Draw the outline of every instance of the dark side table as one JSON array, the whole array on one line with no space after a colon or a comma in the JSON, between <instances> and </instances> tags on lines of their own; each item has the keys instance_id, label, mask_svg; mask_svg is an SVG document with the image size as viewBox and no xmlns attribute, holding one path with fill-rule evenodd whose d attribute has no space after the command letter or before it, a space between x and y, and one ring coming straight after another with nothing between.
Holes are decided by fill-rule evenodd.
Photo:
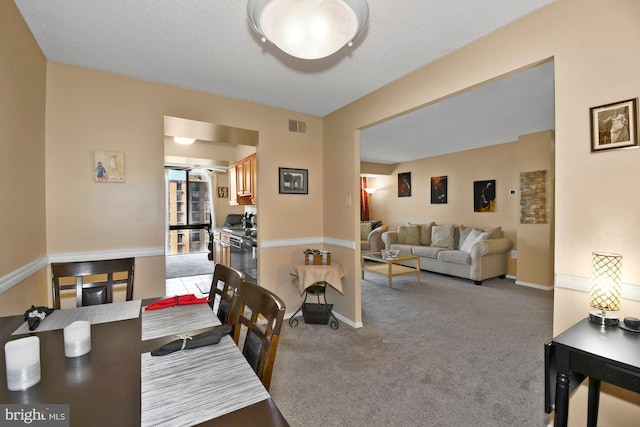
<instances>
[{"instance_id":1,"label":"dark side table","mask_svg":"<svg viewBox=\"0 0 640 427\"><path fill-rule=\"evenodd\" d=\"M566 426L568 419L569 394L587 377L589 377L588 408L587 427L597 426L600 388L600 382L603 381L635 392L640 394L640 333L627 331L615 326L601 326L584 319L556 337L545 345L545 413L555 410L554 426Z\"/></svg>"},{"instance_id":2,"label":"dark side table","mask_svg":"<svg viewBox=\"0 0 640 427\"><path fill-rule=\"evenodd\" d=\"M306 323L313 323L329 324L332 329L338 329L339 323L332 311L333 304L327 304L326 295L327 286L330 286L340 293L343 293L341 280L344 275L342 267L335 263L330 265L296 265L290 274L294 276L301 294L304 294L304 300L300 307L289 319L289 323L291 327L297 326L298 320L294 317L302 310ZM318 303L314 304L307 303L307 298L310 294L317 297ZM319 299L322 294L324 302ZM311 321L307 322L307 316Z\"/></svg>"}]
</instances>

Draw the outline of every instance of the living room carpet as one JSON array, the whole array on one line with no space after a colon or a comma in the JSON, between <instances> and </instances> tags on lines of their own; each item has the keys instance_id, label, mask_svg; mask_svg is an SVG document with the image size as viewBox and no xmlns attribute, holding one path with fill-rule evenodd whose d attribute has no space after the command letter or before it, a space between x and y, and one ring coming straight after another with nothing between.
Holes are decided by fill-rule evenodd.
<instances>
[{"instance_id":1,"label":"living room carpet","mask_svg":"<svg viewBox=\"0 0 640 427\"><path fill-rule=\"evenodd\" d=\"M342 323L337 331L323 325L307 325L300 316L298 327L283 326L270 391L272 397L291 426L488 426L546 426L549 417L544 412L544 344L552 338L553 292L518 286L510 279L493 279L484 281L482 286L475 286L471 281L423 272L420 285L410 276L395 277L392 289L388 287L386 277L370 274L362 282L363 328L355 329Z\"/></svg>"},{"instance_id":2,"label":"living room carpet","mask_svg":"<svg viewBox=\"0 0 640 427\"><path fill-rule=\"evenodd\" d=\"M213 274L215 263L208 259L208 252L201 252L201 253L169 255L165 257L166 261L166 278L172 278L192 276L209 274Z\"/></svg>"}]
</instances>

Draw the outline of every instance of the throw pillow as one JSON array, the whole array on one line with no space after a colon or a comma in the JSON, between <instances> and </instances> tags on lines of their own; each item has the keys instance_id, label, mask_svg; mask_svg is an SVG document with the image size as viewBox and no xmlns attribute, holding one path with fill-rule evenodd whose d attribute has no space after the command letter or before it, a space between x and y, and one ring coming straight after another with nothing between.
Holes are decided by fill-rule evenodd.
<instances>
[{"instance_id":1,"label":"throw pillow","mask_svg":"<svg viewBox=\"0 0 640 427\"><path fill-rule=\"evenodd\" d=\"M424 246L430 246L431 242L431 231L434 221L429 223L419 224L415 224L409 223L409 225L419 225L419 245Z\"/></svg>"},{"instance_id":2,"label":"throw pillow","mask_svg":"<svg viewBox=\"0 0 640 427\"><path fill-rule=\"evenodd\" d=\"M482 230L488 232L490 235L489 239L496 239L500 237L502 231L501 226L496 226L498 227L486 227Z\"/></svg>"},{"instance_id":3,"label":"throw pillow","mask_svg":"<svg viewBox=\"0 0 640 427\"><path fill-rule=\"evenodd\" d=\"M369 222L364 222L360 224L361 230L361 240L368 240L368 236L369 234L372 230L372 224Z\"/></svg>"},{"instance_id":4,"label":"throw pillow","mask_svg":"<svg viewBox=\"0 0 640 427\"><path fill-rule=\"evenodd\" d=\"M437 247L450 249L454 249L454 225L432 225L431 244L432 247Z\"/></svg>"},{"instance_id":5,"label":"throw pillow","mask_svg":"<svg viewBox=\"0 0 640 427\"><path fill-rule=\"evenodd\" d=\"M470 252L473 245L477 242L488 239L490 234L477 229L473 229L469 234L463 243L460 248L461 251Z\"/></svg>"},{"instance_id":6,"label":"throw pillow","mask_svg":"<svg viewBox=\"0 0 640 427\"><path fill-rule=\"evenodd\" d=\"M467 227L461 224L458 228L458 235L457 248L461 249L462 244L464 243L468 236L474 228L472 227Z\"/></svg>"},{"instance_id":7,"label":"throw pillow","mask_svg":"<svg viewBox=\"0 0 640 427\"><path fill-rule=\"evenodd\" d=\"M398 244L415 245L419 245L419 225L404 225L398 227Z\"/></svg>"}]
</instances>

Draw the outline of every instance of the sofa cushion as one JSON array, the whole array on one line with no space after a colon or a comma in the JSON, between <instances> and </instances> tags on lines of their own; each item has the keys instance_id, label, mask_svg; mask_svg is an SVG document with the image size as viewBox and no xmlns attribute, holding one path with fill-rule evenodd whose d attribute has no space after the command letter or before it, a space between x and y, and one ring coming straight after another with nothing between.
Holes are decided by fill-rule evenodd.
<instances>
[{"instance_id":1,"label":"sofa cushion","mask_svg":"<svg viewBox=\"0 0 640 427\"><path fill-rule=\"evenodd\" d=\"M458 228L458 238L456 244L454 248L456 249L460 249L462 245L468 236L470 232L475 228L471 227L465 227L463 224L456 228Z\"/></svg>"},{"instance_id":2,"label":"sofa cushion","mask_svg":"<svg viewBox=\"0 0 640 427\"><path fill-rule=\"evenodd\" d=\"M432 226L436 223L431 222L430 223L416 224L419 228L419 245L426 246L431 246L431 240ZM409 223L411 225L415 225L410 223Z\"/></svg>"},{"instance_id":3,"label":"sofa cushion","mask_svg":"<svg viewBox=\"0 0 640 427\"><path fill-rule=\"evenodd\" d=\"M491 233L475 229L473 229L468 235L467 237L461 245L460 248L461 251L470 252L474 244L479 241L488 239Z\"/></svg>"},{"instance_id":4,"label":"sofa cushion","mask_svg":"<svg viewBox=\"0 0 640 427\"><path fill-rule=\"evenodd\" d=\"M412 255L429 258L437 259L438 253L447 249L437 247L421 246L414 246L411 251Z\"/></svg>"},{"instance_id":5,"label":"sofa cushion","mask_svg":"<svg viewBox=\"0 0 640 427\"><path fill-rule=\"evenodd\" d=\"M369 234L372 230L372 223L370 222L361 222L360 227L361 236L361 240L368 240L368 236Z\"/></svg>"},{"instance_id":6,"label":"sofa cushion","mask_svg":"<svg viewBox=\"0 0 640 427\"><path fill-rule=\"evenodd\" d=\"M471 265L471 258L470 253L459 250L443 250L438 253L437 258L439 261L448 262L467 265Z\"/></svg>"},{"instance_id":7,"label":"sofa cushion","mask_svg":"<svg viewBox=\"0 0 640 427\"><path fill-rule=\"evenodd\" d=\"M434 247L452 249L454 248L454 225L432 225L431 246Z\"/></svg>"},{"instance_id":8,"label":"sofa cushion","mask_svg":"<svg viewBox=\"0 0 640 427\"><path fill-rule=\"evenodd\" d=\"M417 245L420 243L419 234L419 225L415 224L408 225L398 226L398 243L408 245Z\"/></svg>"},{"instance_id":9,"label":"sofa cushion","mask_svg":"<svg viewBox=\"0 0 640 427\"><path fill-rule=\"evenodd\" d=\"M500 238L502 231L501 226L496 226L498 227L489 227L479 228L483 231L490 233L489 239L495 239Z\"/></svg>"}]
</instances>

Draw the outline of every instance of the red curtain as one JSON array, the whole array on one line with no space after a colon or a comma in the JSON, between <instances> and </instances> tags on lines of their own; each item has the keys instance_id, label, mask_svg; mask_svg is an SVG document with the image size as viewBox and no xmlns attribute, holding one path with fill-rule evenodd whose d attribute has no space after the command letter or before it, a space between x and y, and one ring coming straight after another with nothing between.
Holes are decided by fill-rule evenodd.
<instances>
[{"instance_id":1,"label":"red curtain","mask_svg":"<svg viewBox=\"0 0 640 427\"><path fill-rule=\"evenodd\" d=\"M370 221L370 198L369 200L370 195L364 189L367 188L367 177L360 177L360 197L361 217L361 221Z\"/></svg>"}]
</instances>

